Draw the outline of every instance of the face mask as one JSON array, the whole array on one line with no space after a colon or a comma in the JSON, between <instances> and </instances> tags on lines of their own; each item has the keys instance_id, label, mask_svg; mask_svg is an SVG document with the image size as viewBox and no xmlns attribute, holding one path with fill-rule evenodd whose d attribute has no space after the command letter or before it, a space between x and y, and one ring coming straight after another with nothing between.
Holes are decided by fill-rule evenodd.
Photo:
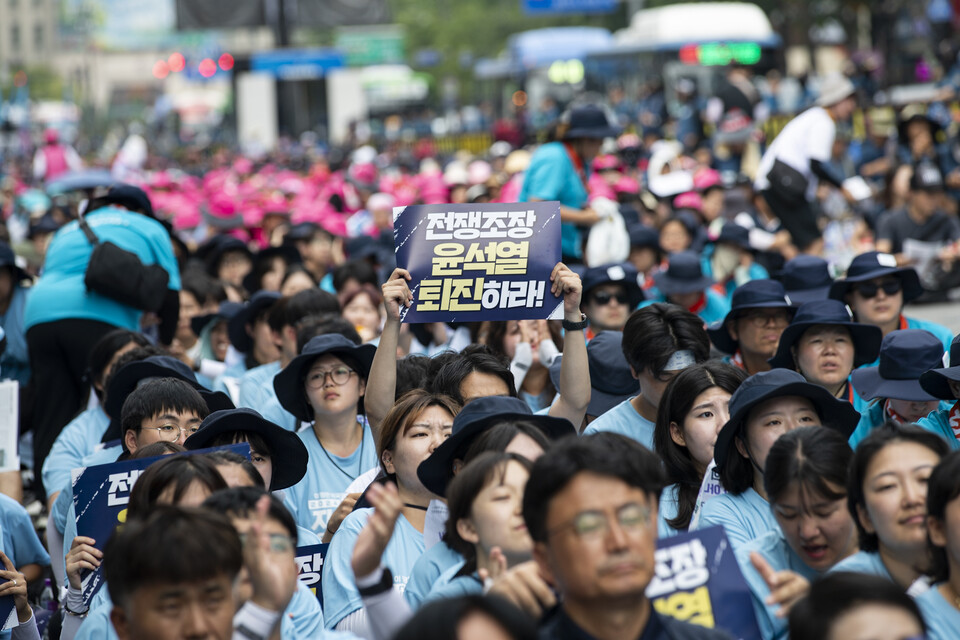
<instances>
[{"instance_id":1,"label":"face mask","mask_svg":"<svg viewBox=\"0 0 960 640\"><path fill-rule=\"evenodd\" d=\"M740 249L735 247L723 244L717 244L711 262L713 269L713 278L719 282L722 282L728 279L734 272L740 263Z\"/></svg>"}]
</instances>

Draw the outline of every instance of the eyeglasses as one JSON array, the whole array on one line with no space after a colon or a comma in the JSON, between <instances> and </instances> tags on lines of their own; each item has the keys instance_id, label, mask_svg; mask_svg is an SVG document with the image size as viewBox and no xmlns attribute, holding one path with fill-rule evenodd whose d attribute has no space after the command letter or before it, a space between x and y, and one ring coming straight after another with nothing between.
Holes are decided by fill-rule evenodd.
<instances>
[{"instance_id":1,"label":"eyeglasses","mask_svg":"<svg viewBox=\"0 0 960 640\"><path fill-rule=\"evenodd\" d=\"M892 279L880 283L872 282L868 282L858 285L855 290L864 298L869 299L876 297L881 288L887 296L891 296L901 291L902 287L902 283L900 279Z\"/></svg>"},{"instance_id":2,"label":"eyeglasses","mask_svg":"<svg viewBox=\"0 0 960 640\"><path fill-rule=\"evenodd\" d=\"M612 293L604 291L599 291L592 294L592 298L593 302L601 306L604 306L610 303L610 301L615 299L618 304L627 305L629 301L628 296L624 293Z\"/></svg>"},{"instance_id":3,"label":"eyeglasses","mask_svg":"<svg viewBox=\"0 0 960 640\"><path fill-rule=\"evenodd\" d=\"M269 548L271 552L280 553L290 553L294 548L294 542L290 536L278 533L268 534L269 542ZM240 533L239 536L242 544L246 545L249 535L246 533Z\"/></svg>"},{"instance_id":4,"label":"eyeglasses","mask_svg":"<svg viewBox=\"0 0 960 640\"><path fill-rule=\"evenodd\" d=\"M199 426L184 428L174 425L164 425L157 427L143 427L143 429L154 430L158 431L159 438L163 441L168 442L174 442L178 440L181 434L185 432L187 437L188 438L199 430Z\"/></svg>"},{"instance_id":5,"label":"eyeglasses","mask_svg":"<svg viewBox=\"0 0 960 640\"><path fill-rule=\"evenodd\" d=\"M743 314L740 319L748 320L754 328L763 328L772 321L775 325L785 325L789 323L790 315L785 311L780 310L773 312L756 312Z\"/></svg>"},{"instance_id":6,"label":"eyeglasses","mask_svg":"<svg viewBox=\"0 0 960 640\"><path fill-rule=\"evenodd\" d=\"M306 379L306 384L308 388L316 390L323 387L327 377L329 375L334 385L341 386L347 383L354 371L348 367L342 366L329 371L325 370L316 370L309 373Z\"/></svg>"},{"instance_id":7,"label":"eyeglasses","mask_svg":"<svg viewBox=\"0 0 960 640\"><path fill-rule=\"evenodd\" d=\"M578 538L586 541L598 540L607 534L610 528L610 520L606 512L592 510L582 512L566 523L560 525L547 532L549 536L571 527ZM621 529L628 533L633 534L640 532L650 523L651 511L648 507L637 503L627 503L616 510L616 519Z\"/></svg>"}]
</instances>

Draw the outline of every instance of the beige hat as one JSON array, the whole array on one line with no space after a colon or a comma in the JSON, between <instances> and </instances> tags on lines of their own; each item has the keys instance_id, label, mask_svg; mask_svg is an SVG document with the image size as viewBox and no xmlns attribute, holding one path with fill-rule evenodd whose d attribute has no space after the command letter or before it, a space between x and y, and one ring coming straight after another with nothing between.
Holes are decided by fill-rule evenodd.
<instances>
[{"instance_id":1,"label":"beige hat","mask_svg":"<svg viewBox=\"0 0 960 640\"><path fill-rule=\"evenodd\" d=\"M820 95L816 104L821 107L827 107L835 105L850 96L854 94L856 90L852 82L845 76L838 73L834 73L825 77L820 86Z\"/></svg>"},{"instance_id":2,"label":"beige hat","mask_svg":"<svg viewBox=\"0 0 960 640\"><path fill-rule=\"evenodd\" d=\"M506 158L504 166L504 171L511 175L525 171L529 165L531 156L530 152L524 149L519 149L511 152Z\"/></svg>"}]
</instances>

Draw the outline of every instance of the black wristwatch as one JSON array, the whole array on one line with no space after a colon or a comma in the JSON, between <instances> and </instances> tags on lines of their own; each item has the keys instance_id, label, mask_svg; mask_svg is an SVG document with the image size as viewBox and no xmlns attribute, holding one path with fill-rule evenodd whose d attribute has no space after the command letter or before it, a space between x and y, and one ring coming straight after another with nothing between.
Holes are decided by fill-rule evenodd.
<instances>
[{"instance_id":1,"label":"black wristwatch","mask_svg":"<svg viewBox=\"0 0 960 640\"><path fill-rule=\"evenodd\" d=\"M394 582L391 570L387 567L383 567L382 574L380 581L376 584L362 588L358 588L360 595L368 597L380 594L385 592L392 588Z\"/></svg>"},{"instance_id":2,"label":"black wristwatch","mask_svg":"<svg viewBox=\"0 0 960 640\"><path fill-rule=\"evenodd\" d=\"M578 331L586 329L589 323L585 314L581 312L581 318L580 322L570 322L564 318L562 321L562 327L564 331Z\"/></svg>"}]
</instances>

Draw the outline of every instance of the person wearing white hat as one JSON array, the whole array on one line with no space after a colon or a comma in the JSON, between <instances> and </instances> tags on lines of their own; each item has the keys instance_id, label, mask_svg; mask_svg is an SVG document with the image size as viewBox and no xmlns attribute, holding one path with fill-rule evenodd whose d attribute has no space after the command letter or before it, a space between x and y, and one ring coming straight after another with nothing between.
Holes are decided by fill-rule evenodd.
<instances>
[{"instance_id":1,"label":"person wearing white hat","mask_svg":"<svg viewBox=\"0 0 960 640\"><path fill-rule=\"evenodd\" d=\"M838 122L849 120L856 106L854 84L845 76L834 74L823 79L817 104L791 120L770 145L761 160L755 181L755 189L762 194L762 201L790 234L794 245L802 252L816 255L822 252L823 242L812 203L816 197L818 181L822 180L841 190L848 200L852 202L852 197L842 186L842 178L829 168Z\"/></svg>"}]
</instances>

